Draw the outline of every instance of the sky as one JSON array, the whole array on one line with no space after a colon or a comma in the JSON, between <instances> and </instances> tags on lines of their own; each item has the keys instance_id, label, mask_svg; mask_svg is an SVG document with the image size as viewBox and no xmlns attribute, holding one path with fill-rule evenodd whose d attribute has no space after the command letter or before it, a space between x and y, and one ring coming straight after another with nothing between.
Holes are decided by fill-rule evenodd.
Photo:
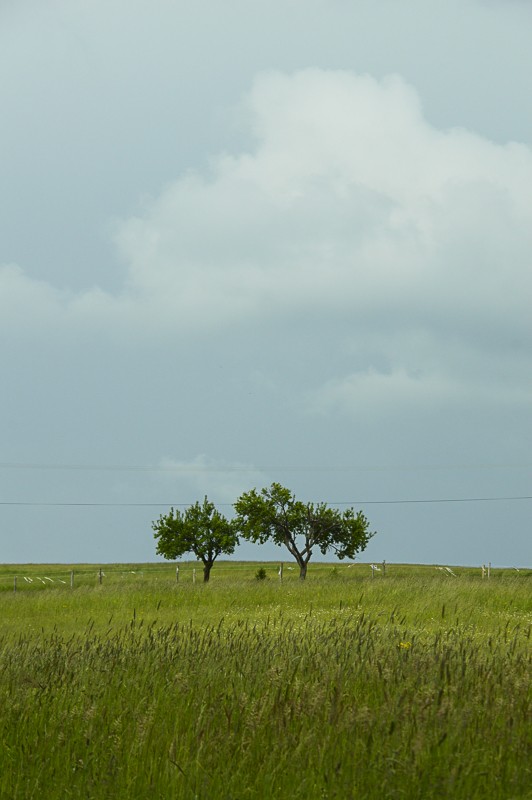
<instances>
[{"instance_id":1,"label":"sky","mask_svg":"<svg viewBox=\"0 0 532 800\"><path fill-rule=\"evenodd\" d=\"M209 497L227 516L240 493L279 482L303 500L363 510L376 534L359 560L409 563L532 566L532 106L530 102L532 3L527 0L201 0L0 0L0 541L2 562L141 562L158 560L151 524L161 513ZM289 559L279 549L243 543L235 558Z\"/></svg>"}]
</instances>

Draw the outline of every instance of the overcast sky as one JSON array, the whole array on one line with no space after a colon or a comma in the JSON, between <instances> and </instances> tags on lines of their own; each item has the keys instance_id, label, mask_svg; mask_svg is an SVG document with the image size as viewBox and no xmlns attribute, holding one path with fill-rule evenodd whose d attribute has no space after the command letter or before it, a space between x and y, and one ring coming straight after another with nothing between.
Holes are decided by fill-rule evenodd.
<instances>
[{"instance_id":1,"label":"overcast sky","mask_svg":"<svg viewBox=\"0 0 532 800\"><path fill-rule=\"evenodd\" d=\"M532 566L532 499L532 395L532 47L532 2L521 0L101 0L0 0L0 330L2 377L0 400L0 562L155 561L152 521L174 504L189 504L208 495L227 515L240 492L279 481L303 499L362 509L377 534L360 560ZM277 549L243 545L238 557L279 558Z\"/></svg>"}]
</instances>

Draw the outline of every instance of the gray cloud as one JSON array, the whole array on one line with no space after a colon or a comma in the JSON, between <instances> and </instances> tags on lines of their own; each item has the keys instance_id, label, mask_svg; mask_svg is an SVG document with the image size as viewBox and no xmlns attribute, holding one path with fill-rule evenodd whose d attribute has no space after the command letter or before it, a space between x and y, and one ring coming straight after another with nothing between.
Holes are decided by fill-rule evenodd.
<instances>
[{"instance_id":1,"label":"gray cloud","mask_svg":"<svg viewBox=\"0 0 532 800\"><path fill-rule=\"evenodd\" d=\"M14 266L2 271L3 324L23 306L32 308L31 325L101 328L123 335L162 336L173 330L203 335L221 328L246 327L260 320L289 319L298 314L342 317L365 337L362 350L370 351L386 365L388 382L395 372L404 389L407 374L415 375L431 356L431 369L441 377L425 376L437 397L439 381L477 382L480 367L488 371L518 345L524 357L531 339L529 314L532 187L532 152L523 145L497 145L463 130L438 131L424 121L416 92L397 76L380 81L347 73L312 70L289 75L270 72L259 77L245 103L256 140L255 149L240 156L219 156L206 174L190 173L171 184L137 217L119 224L115 238L127 270L125 286L115 295L98 289L77 293L59 291L43 281L33 281ZM367 359L364 368L371 382L385 378ZM422 386L419 374L408 385ZM530 387L523 378L519 396ZM459 347L463 357L453 357Z\"/></svg>"}]
</instances>

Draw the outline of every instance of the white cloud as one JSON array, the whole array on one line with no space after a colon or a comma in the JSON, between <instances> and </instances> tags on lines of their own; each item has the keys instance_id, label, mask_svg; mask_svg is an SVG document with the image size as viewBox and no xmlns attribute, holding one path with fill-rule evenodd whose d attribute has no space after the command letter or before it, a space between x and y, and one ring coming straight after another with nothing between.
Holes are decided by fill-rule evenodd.
<instances>
[{"instance_id":1,"label":"white cloud","mask_svg":"<svg viewBox=\"0 0 532 800\"><path fill-rule=\"evenodd\" d=\"M194 335L227 329L244 332L257 323L284 325L297 317L302 327L344 318L367 361L353 377L340 376L324 394L342 394L365 385L368 396L393 384L400 396L433 397L456 393L452 385L483 364L489 375L494 369L489 361L530 345L531 327L529 309L532 286L532 151L521 144L498 145L465 130L437 130L424 119L417 92L397 75L379 81L368 75L313 69L290 74L267 72L258 76L243 106L256 139L252 152L214 157L206 173L189 172L173 182L137 217L118 224L115 239L128 276L118 296L95 288L80 294L62 292L42 282L34 282L14 267L4 268L0 276L4 326L21 318L20 309L31 308L31 325L84 326L134 336L167 335L169 331ZM429 357L433 369L429 376L412 378ZM423 350L409 349L412 336L428 343ZM370 351L387 363L387 373L374 365ZM501 353L493 355L494 331ZM469 354L465 370L460 350Z\"/></svg>"},{"instance_id":2,"label":"white cloud","mask_svg":"<svg viewBox=\"0 0 532 800\"><path fill-rule=\"evenodd\" d=\"M433 406L434 402L448 402L456 391L443 377L430 373L412 374L401 368L386 372L379 372L372 367L368 370L350 375L343 379L329 382L317 392L314 398L315 409L326 411L339 409L352 414L359 414L362 407L366 413L382 411L382 407L391 404L403 413L406 406L420 408Z\"/></svg>"},{"instance_id":3,"label":"white cloud","mask_svg":"<svg viewBox=\"0 0 532 800\"><path fill-rule=\"evenodd\" d=\"M359 418L363 413L365 420L382 418L383 412L392 417L405 418L405 412L417 415L427 412L433 413L437 409L459 409L469 405L479 407L490 405L500 409L514 406L529 407L532 400L532 386L526 375L520 382L499 383L492 377L488 381L489 365L484 365L486 369L483 375L460 374L456 369L432 369L428 366L411 372L403 367L395 367L389 371L379 371L373 367L326 383L314 392L310 393L307 402L310 411L320 414L333 414L339 411L346 415Z\"/></svg>"},{"instance_id":4,"label":"white cloud","mask_svg":"<svg viewBox=\"0 0 532 800\"><path fill-rule=\"evenodd\" d=\"M250 484L265 485L272 482L265 473L252 465L213 458L205 454L199 454L191 460L179 460L167 457L161 459L159 465L161 472L157 474L157 482L176 486L195 497L207 495L212 502L224 505L233 504L240 494L248 489ZM231 511L226 508L224 513L230 516Z\"/></svg>"},{"instance_id":5,"label":"white cloud","mask_svg":"<svg viewBox=\"0 0 532 800\"><path fill-rule=\"evenodd\" d=\"M522 145L498 146L465 131L436 131L423 120L416 92L397 77L379 81L346 73L309 70L290 76L270 72L259 77L246 102L258 142L254 153L214 160L210 175L188 174L167 188L142 217L122 223L116 237L123 257L130 266L129 291L141 301L155 301L185 326L231 324L256 315L276 315L314 306L340 311L352 308L380 313L388 305L412 311L417 304L433 301L437 312L483 310L485 319L499 309L501 287L514 284L516 291L506 301L522 314L522 280L528 283L532 220L532 153Z\"/></svg>"}]
</instances>

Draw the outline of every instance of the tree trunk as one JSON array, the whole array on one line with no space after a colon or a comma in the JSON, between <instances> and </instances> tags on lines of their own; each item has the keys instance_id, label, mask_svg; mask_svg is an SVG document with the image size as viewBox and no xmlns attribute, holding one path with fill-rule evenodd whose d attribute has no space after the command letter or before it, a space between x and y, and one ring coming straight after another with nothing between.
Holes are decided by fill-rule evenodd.
<instances>
[{"instance_id":1,"label":"tree trunk","mask_svg":"<svg viewBox=\"0 0 532 800\"><path fill-rule=\"evenodd\" d=\"M300 580L305 580L307 572L307 563L301 563L299 564L300 568Z\"/></svg>"},{"instance_id":2,"label":"tree trunk","mask_svg":"<svg viewBox=\"0 0 532 800\"><path fill-rule=\"evenodd\" d=\"M212 563L204 563L203 574L203 579L204 583L209 582L211 569L212 567Z\"/></svg>"}]
</instances>

